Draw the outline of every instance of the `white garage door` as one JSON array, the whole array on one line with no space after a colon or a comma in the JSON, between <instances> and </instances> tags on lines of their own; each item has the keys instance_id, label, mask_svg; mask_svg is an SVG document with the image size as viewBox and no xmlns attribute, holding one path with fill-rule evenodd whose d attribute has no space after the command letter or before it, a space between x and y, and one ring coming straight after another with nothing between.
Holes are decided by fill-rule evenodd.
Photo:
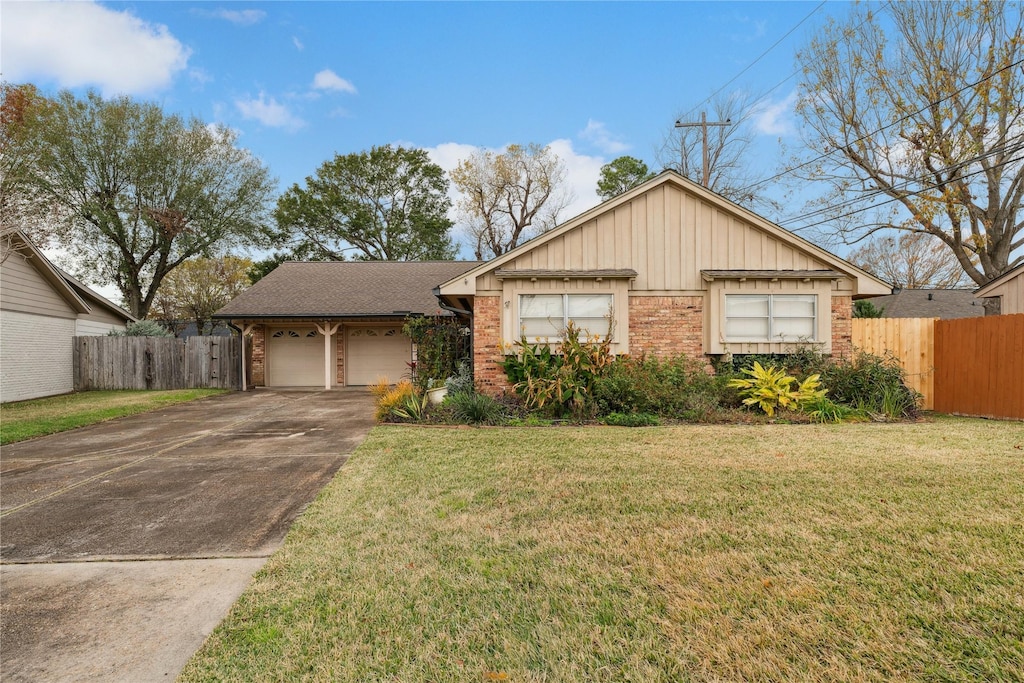
<instances>
[{"instance_id":1,"label":"white garage door","mask_svg":"<svg viewBox=\"0 0 1024 683\"><path fill-rule=\"evenodd\" d=\"M267 348L267 386L324 386L324 339L314 328L290 327L270 330Z\"/></svg>"},{"instance_id":2,"label":"white garage door","mask_svg":"<svg viewBox=\"0 0 1024 683\"><path fill-rule=\"evenodd\" d=\"M366 385L376 383L380 377L386 377L392 384L409 375L411 371L407 364L411 359L411 340L401 332L401 327L397 325L374 327L346 327L347 352L345 365L348 385Z\"/></svg>"}]
</instances>

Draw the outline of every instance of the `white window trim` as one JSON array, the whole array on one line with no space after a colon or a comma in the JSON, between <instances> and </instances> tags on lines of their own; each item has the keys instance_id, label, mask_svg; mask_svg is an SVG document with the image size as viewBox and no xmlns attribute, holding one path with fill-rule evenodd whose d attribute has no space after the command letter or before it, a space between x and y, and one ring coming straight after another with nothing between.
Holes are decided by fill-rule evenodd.
<instances>
[{"instance_id":1,"label":"white window trim","mask_svg":"<svg viewBox=\"0 0 1024 683\"><path fill-rule=\"evenodd\" d=\"M728 316L728 301L729 297L744 298L757 298L766 297L768 305L767 317L768 325L768 338L750 337L725 337L725 343L792 343L804 341L811 343L819 343L819 315L818 298L817 294L786 292L760 293L740 292L726 292L723 304L724 329L728 330L728 320L733 319L756 319L763 320L766 316ZM803 338L799 337L789 338L775 333L774 301L775 297L802 297L807 299L813 304L813 313L810 317L814 333L811 338ZM808 316L777 316L781 318L808 319Z\"/></svg>"},{"instance_id":2,"label":"white window trim","mask_svg":"<svg viewBox=\"0 0 1024 683\"><path fill-rule=\"evenodd\" d=\"M562 296L562 322L560 329L565 330L570 319L568 312L569 308L568 303L569 297L578 296L582 297L603 296L609 298L609 306L608 311L603 317L612 327L611 341L615 343L617 335L614 310L615 302L615 293L610 291L586 292L519 292L517 296L516 327L519 333L515 339L520 339L523 335L523 327L522 302L524 296ZM538 340L542 343L559 343L564 341L564 337L560 336L534 337L527 337L527 341L532 342Z\"/></svg>"}]
</instances>

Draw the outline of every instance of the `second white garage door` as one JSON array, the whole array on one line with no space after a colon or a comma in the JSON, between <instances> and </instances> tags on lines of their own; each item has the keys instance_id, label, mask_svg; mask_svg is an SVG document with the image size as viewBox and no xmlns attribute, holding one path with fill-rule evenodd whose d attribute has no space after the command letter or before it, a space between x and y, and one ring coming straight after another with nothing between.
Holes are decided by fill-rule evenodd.
<instances>
[{"instance_id":1,"label":"second white garage door","mask_svg":"<svg viewBox=\"0 0 1024 683\"><path fill-rule=\"evenodd\" d=\"M368 385L377 382L380 377L386 377L392 384L409 375L410 371L408 364L411 360L412 341L401 332L401 326L346 327L347 352L345 365L348 385Z\"/></svg>"},{"instance_id":2,"label":"second white garage door","mask_svg":"<svg viewBox=\"0 0 1024 683\"><path fill-rule=\"evenodd\" d=\"M312 328L293 327L281 329L271 329L267 347L267 386L324 386L324 338Z\"/></svg>"}]
</instances>

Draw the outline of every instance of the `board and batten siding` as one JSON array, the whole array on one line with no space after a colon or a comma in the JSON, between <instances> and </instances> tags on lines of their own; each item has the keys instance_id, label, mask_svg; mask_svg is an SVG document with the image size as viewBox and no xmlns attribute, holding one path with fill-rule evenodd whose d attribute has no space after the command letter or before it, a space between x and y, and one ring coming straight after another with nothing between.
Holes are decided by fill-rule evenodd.
<instances>
[{"instance_id":1,"label":"board and batten siding","mask_svg":"<svg viewBox=\"0 0 1024 683\"><path fill-rule=\"evenodd\" d=\"M75 319L31 314L12 310L3 310L0 314L0 402L18 401L71 392L73 388L73 339L76 323Z\"/></svg>"},{"instance_id":2,"label":"board and batten siding","mask_svg":"<svg viewBox=\"0 0 1024 683\"><path fill-rule=\"evenodd\" d=\"M1000 314L1011 314L1024 313L1024 271L1021 271L1019 274L998 286L992 289L988 296L1000 296Z\"/></svg>"},{"instance_id":3,"label":"board and batten siding","mask_svg":"<svg viewBox=\"0 0 1024 683\"><path fill-rule=\"evenodd\" d=\"M667 182L522 254L501 268L508 269L575 270L598 269L635 269L638 274L630 287L630 295L696 294L707 290L700 270L825 270L833 267L717 205ZM481 275L477 280L476 294L496 294L502 290L501 283L492 271ZM844 295L852 293L853 282L846 278L838 284Z\"/></svg>"}]
</instances>

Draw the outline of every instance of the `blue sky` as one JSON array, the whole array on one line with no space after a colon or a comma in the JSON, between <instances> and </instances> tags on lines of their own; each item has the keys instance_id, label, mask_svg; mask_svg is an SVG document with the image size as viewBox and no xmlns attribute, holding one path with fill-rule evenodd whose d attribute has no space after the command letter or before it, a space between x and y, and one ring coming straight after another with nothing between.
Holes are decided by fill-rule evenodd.
<instances>
[{"instance_id":1,"label":"blue sky","mask_svg":"<svg viewBox=\"0 0 1024 683\"><path fill-rule=\"evenodd\" d=\"M622 154L632 154L658 168L656 152L678 116L686 114L745 68L802 20L806 21L726 89L761 94L795 72L794 53L829 16L844 17L850 8L843 2L632 2L573 3L106 2L45 3L4 1L0 7L0 69L8 82L31 82L50 93L64 86L80 93L91 87L108 95L125 94L160 103L166 110L228 125L240 132L240 143L264 160L284 188L313 173L318 165L333 156L392 142L425 148L447 169L478 147L498 149L510 143L548 143L565 161L576 197L568 216L598 203L594 189L601 165ZM792 113L795 77L766 95L754 120L755 144L749 160L760 177L770 176L781 164L779 143L798 145Z\"/></svg>"}]
</instances>

